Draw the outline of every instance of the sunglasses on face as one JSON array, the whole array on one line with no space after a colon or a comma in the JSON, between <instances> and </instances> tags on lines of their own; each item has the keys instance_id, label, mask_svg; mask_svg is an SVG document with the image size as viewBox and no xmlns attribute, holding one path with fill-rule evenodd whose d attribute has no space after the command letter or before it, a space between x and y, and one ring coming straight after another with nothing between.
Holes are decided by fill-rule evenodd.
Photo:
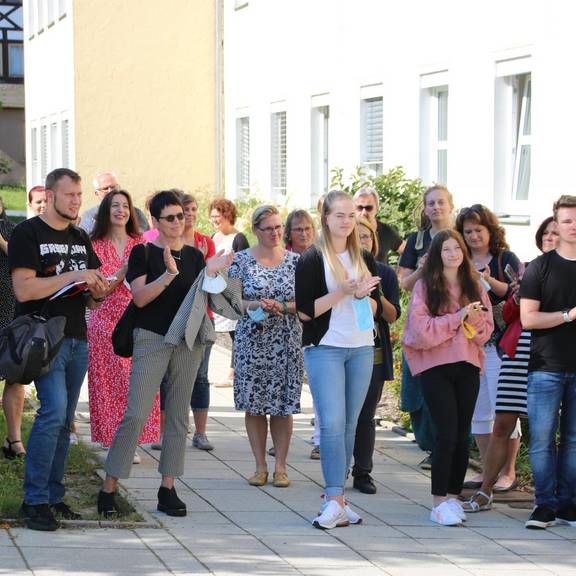
<instances>
[{"instance_id":1,"label":"sunglasses on face","mask_svg":"<svg viewBox=\"0 0 576 576\"><path fill-rule=\"evenodd\" d=\"M356 205L356 209L359 213L360 212L364 210L367 212L369 212L373 211L375 207L371 205Z\"/></svg>"},{"instance_id":2,"label":"sunglasses on face","mask_svg":"<svg viewBox=\"0 0 576 576\"><path fill-rule=\"evenodd\" d=\"M177 218L180 222L184 220L184 214L183 212L179 212L179 213L166 216L159 216L158 218L159 220L164 219L168 222L173 223Z\"/></svg>"}]
</instances>

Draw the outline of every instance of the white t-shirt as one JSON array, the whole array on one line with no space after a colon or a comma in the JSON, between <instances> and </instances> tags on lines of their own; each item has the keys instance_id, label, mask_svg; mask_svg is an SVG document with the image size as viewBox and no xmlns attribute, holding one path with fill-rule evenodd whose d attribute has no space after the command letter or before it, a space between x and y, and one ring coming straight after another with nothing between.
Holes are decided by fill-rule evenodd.
<instances>
[{"instance_id":1,"label":"white t-shirt","mask_svg":"<svg viewBox=\"0 0 576 576\"><path fill-rule=\"evenodd\" d=\"M352 348L367 346L373 346L374 342L373 329L360 331L357 326L355 312L353 306L353 294L345 297L332 308L328 330L318 344L337 347ZM337 290L338 284L330 269L327 259L324 257L325 278L329 294ZM352 264L351 258L348 251L337 255L346 270L348 271L349 279L355 279L356 275L356 271Z\"/></svg>"}]
</instances>

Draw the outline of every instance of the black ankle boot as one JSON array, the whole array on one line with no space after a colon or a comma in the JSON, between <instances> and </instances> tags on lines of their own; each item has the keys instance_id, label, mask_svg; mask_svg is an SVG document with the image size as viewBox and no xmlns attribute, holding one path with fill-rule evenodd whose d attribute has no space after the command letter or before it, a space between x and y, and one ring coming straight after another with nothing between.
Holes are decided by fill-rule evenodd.
<instances>
[{"instance_id":1,"label":"black ankle boot","mask_svg":"<svg viewBox=\"0 0 576 576\"><path fill-rule=\"evenodd\" d=\"M170 489L161 486L158 491L158 501L157 510L165 513L169 516L174 516L178 517L182 516L186 516L187 513L186 504L178 498L174 486Z\"/></svg>"},{"instance_id":2,"label":"black ankle boot","mask_svg":"<svg viewBox=\"0 0 576 576\"><path fill-rule=\"evenodd\" d=\"M97 506L98 515L99 514L106 518L114 517L119 514L120 510L115 500L115 492L111 493L105 492L101 490L98 495Z\"/></svg>"},{"instance_id":3,"label":"black ankle boot","mask_svg":"<svg viewBox=\"0 0 576 576\"><path fill-rule=\"evenodd\" d=\"M376 494L377 490L376 486L372 478L368 473L364 475L354 477L353 486L356 489L365 494Z\"/></svg>"}]
</instances>

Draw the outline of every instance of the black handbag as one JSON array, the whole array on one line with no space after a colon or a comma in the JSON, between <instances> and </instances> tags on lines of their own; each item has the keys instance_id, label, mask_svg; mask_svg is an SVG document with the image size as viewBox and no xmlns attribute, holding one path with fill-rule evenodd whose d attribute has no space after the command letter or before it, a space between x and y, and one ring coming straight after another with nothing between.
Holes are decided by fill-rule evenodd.
<instances>
[{"instance_id":1,"label":"black handbag","mask_svg":"<svg viewBox=\"0 0 576 576\"><path fill-rule=\"evenodd\" d=\"M133 333L137 317L137 308L132 300L128 305L114 328L112 335L112 344L114 353L119 356L126 358L132 357L134 344ZM145 262L147 271L148 259L148 244L145 247Z\"/></svg>"},{"instance_id":2,"label":"black handbag","mask_svg":"<svg viewBox=\"0 0 576 576\"><path fill-rule=\"evenodd\" d=\"M112 342L114 353L119 356L129 358L133 355L133 347L134 343L133 336L133 331L135 326L137 315L137 309L133 302L130 302L115 326L112 335Z\"/></svg>"}]
</instances>

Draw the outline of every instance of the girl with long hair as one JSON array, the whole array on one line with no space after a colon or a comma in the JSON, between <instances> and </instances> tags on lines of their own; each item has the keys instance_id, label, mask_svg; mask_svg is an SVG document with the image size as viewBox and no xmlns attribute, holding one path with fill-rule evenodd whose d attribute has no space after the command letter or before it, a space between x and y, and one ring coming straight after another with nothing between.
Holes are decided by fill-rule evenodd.
<instances>
[{"instance_id":1,"label":"girl with long hair","mask_svg":"<svg viewBox=\"0 0 576 576\"><path fill-rule=\"evenodd\" d=\"M325 481L325 499L321 513L312 521L316 528L327 529L361 522L360 517L350 509L344 498L344 487L352 456L357 422L369 387L373 364L373 348L374 316L379 317L381 306L377 286L380 281L372 255L362 251L357 230L355 208L352 198L344 192L332 191L325 197L321 213L321 232L317 246L310 247L299 259L296 270L296 308L303 325L304 359L311 390L320 419L320 447L322 468Z\"/></svg>"},{"instance_id":2,"label":"girl with long hair","mask_svg":"<svg viewBox=\"0 0 576 576\"><path fill-rule=\"evenodd\" d=\"M435 445L432 460L432 484L433 506L430 517L433 522L444 525L459 525L466 517L458 499L463 483L468 463L468 440L472 416L479 388L479 380L484 361L483 345L489 340L493 327L490 299L474 273L463 238L455 231L447 229L437 233L431 243L421 276L414 287L403 337L403 346L406 359L412 374L420 375L423 393L436 431Z\"/></svg>"}]
</instances>

